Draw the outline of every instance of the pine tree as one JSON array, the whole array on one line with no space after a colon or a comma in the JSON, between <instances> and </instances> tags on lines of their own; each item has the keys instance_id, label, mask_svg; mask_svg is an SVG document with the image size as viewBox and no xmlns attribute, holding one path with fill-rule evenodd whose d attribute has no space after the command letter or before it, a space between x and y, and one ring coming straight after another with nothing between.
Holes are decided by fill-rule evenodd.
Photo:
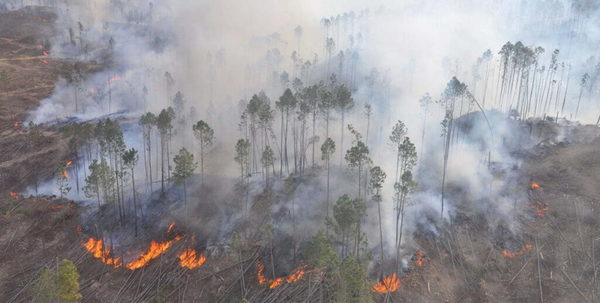
<instances>
[{"instance_id":1,"label":"pine tree","mask_svg":"<svg viewBox=\"0 0 600 303\"><path fill-rule=\"evenodd\" d=\"M204 185L204 157L206 152L206 148L212 145L214 140L214 131L207 123L200 119L193 127L194 134L200 145L200 157L201 177L201 181Z\"/></svg>"},{"instance_id":2,"label":"pine tree","mask_svg":"<svg viewBox=\"0 0 600 303\"><path fill-rule=\"evenodd\" d=\"M197 162L195 162L192 154L184 148L182 148L177 155L176 154L173 160L175 164L174 176L176 183L183 184L184 190L184 202L187 208L187 178L192 175L197 166Z\"/></svg>"},{"instance_id":3,"label":"pine tree","mask_svg":"<svg viewBox=\"0 0 600 303\"><path fill-rule=\"evenodd\" d=\"M63 259L60 264L58 271L57 284L58 296L61 301L67 303L76 303L81 301L82 295L80 294L79 275L76 267L72 261L67 259Z\"/></svg>"},{"instance_id":4,"label":"pine tree","mask_svg":"<svg viewBox=\"0 0 600 303\"><path fill-rule=\"evenodd\" d=\"M327 171L327 177L326 200L326 219L330 218L329 217L329 211L330 205L329 207L330 189L330 165L331 157L335 151L335 143L331 138L327 138L321 147L322 156L322 160L326 161Z\"/></svg>"}]
</instances>

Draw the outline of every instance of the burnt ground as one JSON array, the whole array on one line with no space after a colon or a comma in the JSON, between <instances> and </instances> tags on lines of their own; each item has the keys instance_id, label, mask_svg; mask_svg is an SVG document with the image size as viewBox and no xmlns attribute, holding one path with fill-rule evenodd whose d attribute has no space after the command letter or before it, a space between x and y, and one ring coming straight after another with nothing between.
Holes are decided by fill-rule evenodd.
<instances>
[{"instance_id":1,"label":"burnt ground","mask_svg":"<svg viewBox=\"0 0 600 303\"><path fill-rule=\"evenodd\" d=\"M255 261L264 256L263 247L269 244L258 241L246 243L240 257L234 249L225 254L215 253L200 269L188 270L177 265L177 252L194 244L188 236L182 239L161 257L140 270L115 269L93 258L81 247L88 235L97 236L93 226L80 229L80 217L87 209L54 197L41 198L15 197L9 193L53 176L57 164L69 158L66 141L56 129L45 128L40 139L32 145L28 130L14 126L14 122L24 122L28 111L38 106L40 100L51 94L59 75L67 73L73 64L45 57L42 51L48 48L46 37L53 34L52 11L38 8L0 14L0 227L0 297L2 302L32 302L35 297L34 284L39 272L64 258L72 259L78 267L84 302L231 302L240 297L240 285L244 283L250 302L299 302L318 292L322 284L318 273L310 273L300 282L269 290L257 283ZM417 232L413 235L425 256L422 268L412 262L401 276L401 289L391 296L394 302L596 302L600 295L597 291L598 219L600 194L600 131L594 126L558 127L554 122L538 121L530 133L536 143L535 147L522 151L518 156L523 160L511 191L524 191L526 197L515 201L513 206L518 213L516 228L490 221L468 201L456 206L457 213L452 222L442 227L439 235ZM270 197L264 196L254 211L256 230L262 222L260 215L269 205ZM560 132L568 132L573 141L554 140ZM157 240L167 239L169 235L157 233L147 236ZM373 294L374 301L383 301L385 296ZM178 227L176 233L186 234L185 227ZM139 245L144 246L148 238L139 238ZM539 183L540 187L532 190L531 182ZM318 295L309 301L318 301Z\"/></svg>"}]
</instances>

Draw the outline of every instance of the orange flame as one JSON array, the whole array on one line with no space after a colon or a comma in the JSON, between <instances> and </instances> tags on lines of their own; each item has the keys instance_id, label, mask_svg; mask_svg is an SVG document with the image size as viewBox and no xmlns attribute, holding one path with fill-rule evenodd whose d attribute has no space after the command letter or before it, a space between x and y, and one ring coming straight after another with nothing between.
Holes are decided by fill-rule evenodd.
<instances>
[{"instance_id":1,"label":"orange flame","mask_svg":"<svg viewBox=\"0 0 600 303\"><path fill-rule=\"evenodd\" d=\"M532 208L539 217L544 217L546 212L549 210L549 207L544 203L540 201L536 201L529 207Z\"/></svg>"},{"instance_id":2,"label":"orange flame","mask_svg":"<svg viewBox=\"0 0 600 303\"><path fill-rule=\"evenodd\" d=\"M270 280L268 287L269 289L273 289L281 285L283 282L284 281L283 278L280 277L272 280Z\"/></svg>"},{"instance_id":3,"label":"orange flame","mask_svg":"<svg viewBox=\"0 0 600 303\"><path fill-rule=\"evenodd\" d=\"M127 264L126 263L126 267L131 270L135 270L145 266L152 260L156 259L161 255L165 253L174 243L180 240L183 236L176 236L173 240L169 240L164 242L151 241L150 246L146 252L142 254L135 260Z\"/></svg>"},{"instance_id":4,"label":"orange flame","mask_svg":"<svg viewBox=\"0 0 600 303\"><path fill-rule=\"evenodd\" d=\"M90 237L88 241L83 245L86 249L86 250L92 254L94 258L101 260L105 264L111 265L115 268L118 268L122 266L121 262L120 257L114 258L109 257L111 253L110 247L105 249L104 244L102 239L97 240Z\"/></svg>"},{"instance_id":5,"label":"orange flame","mask_svg":"<svg viewBox=\"0 0 600 303\"><path fill-rule=\"evenodd\" d=\"M288 283L293 283L299 280L305 275L306 271L306 265L295 269L294 271L287 276L286 281Z\"/></svg>"},{"instance_id":6,"label":"orange flame","mask_svg":"<svg viewBox=\"0 0 600 303\"><path fill-rule=\"evenodd\" d=\"M530 189L537 189L541 187L539 184L534 182L535 183L532 183L530 187L532 188Z\"/></svg>"},{"instance_id":7,"label":"orange flame","mask_svg":"<svg viewBox=\"0 0 600 303\"><path fill-rule=\"evenodd\" d=\"M267 278L264 275L265 268L263 264L257 261L257 268L258 266L257 273L257 278L260 285L264 284L267 282Z\"/></svg>"},{"instance_id":8,"label":"orange flame","mask_svg":"<svg viewBox=\"0 0 600 303\"><path fill-rule=\"evenodd\" d=\"M44 59L40 59L40 63L41 62L45 64L48 64L49 62L49 61Z\"/></svg>"},{"instance_id":9,"label":"orange flame","mask_svg":"<svg viewBox=\"0 0 600 303\"><path fill-rule=\"evenodd\" d=\"M424 265L424 258L425 254L423 252L419 251L418 250L415 254L415 258L414 263L417 267L423 267Z\"/></svg>"},{"instance_id":10,"label":"orange flame","mask_svg":"<svg viewBox=\"0 0 600 303\"><path fill-rule=\"evenodd\" d=\"M510 252L509 250L505 249L501 251L501 254L508 258L514 258L518 256L524 255L527 251L527 250L531 250L533 247L533 245L528 243L527 242L524 246L524 248L514 253Z\"/></svg>"},{"instance_id":11,"label":"orange flame","mask_svg":"<svg viewBox=\"0 0 600 303\"><path fill-rule=\"evenodd\" d=\"M280 277L273 279L269 279L264 275L265 267L260 261L256 261L257 269L257 277L259 285L267 284L268 288L272 289L276 288L284 283L293 283L299 281L306 273L306 265L301 266L293 270L288 276L284 277Z\"/></svg>"},{"instance_id":12,"label":"orange flame","mask_svg":"<svg viewBox=\"0 0 600 303\"><path fill-rule=\"evenodd\" d=\"M47 50L43 50L43 52L42 50L43 56L49 56L49 52Z\"/></svg>"},{"instance_id":13,"label":"orange flame","mask_svg":"<svg viewBox=\"0 0 600 303\"><path fill-rule=\"evenodd\" d=\"M173 229L175 225L175 222L171 222L173 223L170 223L167 229L167 234L171 232Z\"/></svg>"},{"instance_id":14,"label":"orange flame","mask_svg":"<svg viewBox=\"0 0 600 303\"><path fill-rule=\"evenodd\" d=\"M14 129L20 129L21 125L21 122L17 121L13 124Z\"/></svg>"},{"instance_id":15,"label":"orange flame","mask_svg":"<svg viewBox=\"0 0 600 303\"><path fill-rule=\"evenodd\" d=\"M196 251L192 249L189 248L179 254L178 257L180 261L180 263L179 261L180 266L185 267L189 269L193 269L201 266L205 263L206 259L206 256L202 254L198 255Z\"/></svg>"},{"instance_id":16,"label":"orange flame","mask_svg":"<svg viewBox=\"0 0 600 303\"><path fill-rule=\"evenodd\" d=\"M397 291L400 286L400 281L398 278L396 273L393 273L382 279L371 288L375 292L384 294L386 293L393 292Z\"/></svg>"},{"instance_id":17,"label":"orange flame","mask_svg":"<svg viewBox=\"0 0 600 303\"><path fill-rule=\"evenodd\" d=\"M65 165L65 167L62 172L62 176L66 179L70 178L69 177L69 174L67 170L67 168L71 166L73 162L74 161L67 161Z\"/></svg>"},{"instance_id":18,"label":"orange flame","mask_svg":"<svg viewBox=\"0 0 600 303\"><path fill-rule=\"evenodd\" d=\"M9 192L9 196L14 199L20 199L23 197L18 194L19 193L14 192Z\"/></svg>"}]
</instances>

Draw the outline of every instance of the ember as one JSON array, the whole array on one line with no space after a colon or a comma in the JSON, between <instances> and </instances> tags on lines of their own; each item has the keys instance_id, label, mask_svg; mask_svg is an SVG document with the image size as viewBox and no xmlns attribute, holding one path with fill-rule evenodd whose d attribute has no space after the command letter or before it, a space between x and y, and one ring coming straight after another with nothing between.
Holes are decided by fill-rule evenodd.
<instances>
[{"instance_id":1,"label":"ember","mask_svg":"<svg viewBox=\"0 0 600 303\"><path fill-rule=\"evenodd\" d=\"M530 206L539 217L544 217L546 212L549 210L549 207L544 203L540 201L536 201Z\"/></svg>"},{"instance_id":2,"label":"ember","mask_svg":"<svg viewBox=\"0 0 600 303\"><path fill-rule=\"evenodd\" d=\"M419 251L418 250L415 254L414 260L414 264L418 267L423 267L424 265L424 258L425 254L423 252Z\"/></svg>"},{"instance_id":3,"label":"ember","mask_svg":"<svg viewBox=\"0 0 600 303\"><path fill-rule=\"evenodd\" d=\"M534 182L535 183L532 183L530 187L532 188L530 189L537 189L541 187L539 184Z\"/></svg>"},{"instance_id":4,"label":"ember","mask_svg":"<svg viewBox=\"0 0 600 303\"><path fill-rule=\"evenodd\" d=\"M393 292L397 291L400 286L400 281L398 278L396 273L393 273L382 279L376 284L371 288L375 292L384 294L386 293Z\"/></svg>"}]
</instances>

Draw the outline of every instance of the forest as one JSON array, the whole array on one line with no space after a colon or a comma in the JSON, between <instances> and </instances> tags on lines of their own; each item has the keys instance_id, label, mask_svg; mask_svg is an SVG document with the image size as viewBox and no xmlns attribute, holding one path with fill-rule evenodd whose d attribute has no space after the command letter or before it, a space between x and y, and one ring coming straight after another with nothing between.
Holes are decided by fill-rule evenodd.
<instances>
[{"instance_id":1,"label":"forest","mask_svg":"<svg viewBox=\"0 0 600 303\"><path fill-rule=\"evenodd\" d=\"M5 0L0 5L0 223L0 302L597 302L599 295L597 255L600 193L600 58L596 52L600 44L600 2L592 0L502 1L409 1L402 3L360 1L298 2L269 0L265 2L108 0Z\"/></svg>"}]
</instances>

